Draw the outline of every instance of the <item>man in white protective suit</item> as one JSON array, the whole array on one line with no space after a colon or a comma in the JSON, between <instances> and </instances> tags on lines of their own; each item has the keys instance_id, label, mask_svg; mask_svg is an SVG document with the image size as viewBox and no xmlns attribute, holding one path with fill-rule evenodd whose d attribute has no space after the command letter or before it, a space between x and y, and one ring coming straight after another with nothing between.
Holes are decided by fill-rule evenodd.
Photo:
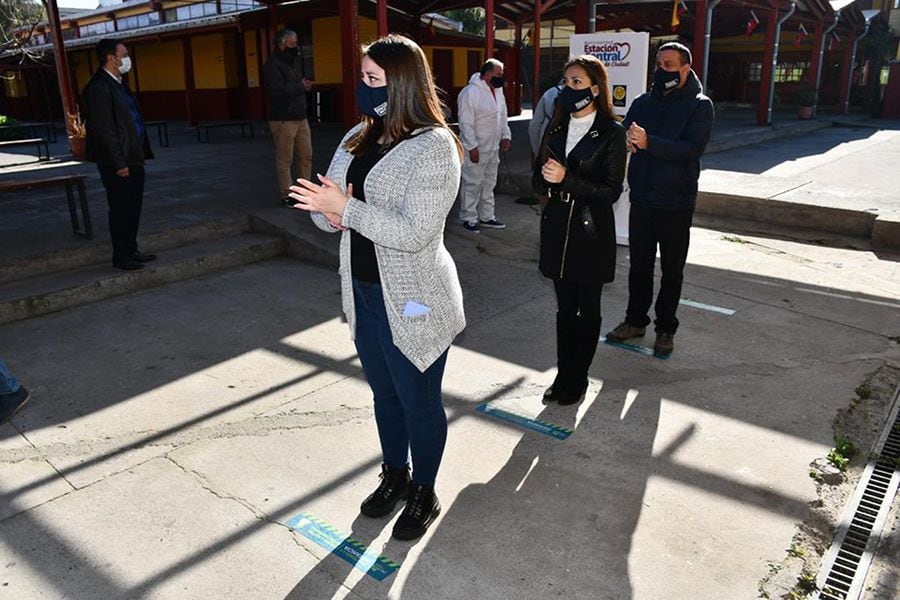
<instances>
[{"instance_id":1,"label":"man in white protective suit","mask_svg":"<svg viewBox=\"0 0 900 600\"><path fill-rule=\"evenodd\" d=\"M458 107L460 138L465 151L462 173L460 216L463 227L472 233L478 233L480 228L503 229L507 226L496 219L494 193L500 160L499 151L509 151L511 138L505 98L503 92L504 78L504 64L498 60L491 58L486 61L478 73L472 75L467 86L458 95Z\"/></svg>"}]
</instances>

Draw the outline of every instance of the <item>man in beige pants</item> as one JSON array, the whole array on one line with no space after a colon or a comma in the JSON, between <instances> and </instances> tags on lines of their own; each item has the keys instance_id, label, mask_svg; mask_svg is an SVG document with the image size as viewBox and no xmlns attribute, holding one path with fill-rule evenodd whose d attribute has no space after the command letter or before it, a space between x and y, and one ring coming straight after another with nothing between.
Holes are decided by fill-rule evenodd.
<instances>
[{"instance_id":1,"label":"man in beige pants","mask_svg":"<svg viewBox=\"0 0 900 600\"><path fill-rule=\"evenodd\" d=\"M268 104L268 123L275 145L277 179L282 203L290 207L294 201L288 197L289 188L294 182L291 171L292 163L297 160L297 176L310 179L312 168L312 149L310 128L308 123L306 93L312 88L312 81L303 75L302 61L299 54L297 33L285 28L276 37L276 48L269 57L264 67L263 78Z\"/></svg>"}]
</instances>

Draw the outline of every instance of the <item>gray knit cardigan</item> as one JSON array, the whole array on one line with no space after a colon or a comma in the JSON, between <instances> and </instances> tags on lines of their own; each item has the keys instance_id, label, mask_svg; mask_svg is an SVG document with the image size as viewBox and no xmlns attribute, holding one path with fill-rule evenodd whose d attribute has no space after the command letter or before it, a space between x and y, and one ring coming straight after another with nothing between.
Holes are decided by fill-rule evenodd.
<instances>
[{"instance_id":1,"label":"gray knit cardigan","mask_svg":"<svg viewBox=\"0 0 900 600\"><path fill-rule=\"evenodd\" d=\"M358 232L374 243L386 310L394 344L423 373L448 347L465 326L462 293L455 265L443 242L445 220L455 200L459 184L461 163L453 136L448 130L436 127L417 130L412 137L397 144L370 171L365 181L365 202L350 197L343 214L343 225ZM340 268L343 309L355 340L355 314L351 270L350 231L344 231L340 243ZM348 138L359 130L359 125L345 135L333 158L327 176L345 190L347 171L354 156L343 147ZM330 232L336 231L321 213L311 213L317 227ZM415 316L403 316L408 303L412 306L424 305L429 312Z\"/></svg>"}]
</instances>

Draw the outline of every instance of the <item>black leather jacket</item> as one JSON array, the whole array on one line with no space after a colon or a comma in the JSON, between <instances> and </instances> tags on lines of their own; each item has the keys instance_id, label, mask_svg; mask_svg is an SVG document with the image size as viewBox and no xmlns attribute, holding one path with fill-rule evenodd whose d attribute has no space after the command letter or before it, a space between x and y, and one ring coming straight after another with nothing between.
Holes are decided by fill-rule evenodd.
<instances>
[{"instance_id":1,"label":"black leather jacket","mask_svg":"<svg viewBox=\"0 0 900 600\"><path fill-rule=\"evenodd\" d=\"M539 268L542 274L549 278L582 283L605 283L614 280L616 251L615 226L612 206L621 194L625 175L626 155L625 129L616 121L598 111L592 126L566 157L565 150L569 119L547 131L543 142L567 169L565 178L558 184L549 184L541 175L541 164L536 164L533 175L533 185L536 192L547 198L541 217L541 238Z\"/></svg>"},{"instance_id":2,"label":"black leather jacket","mask_svg":"<svg viewBox=\"0 0 900 600\"><path fill-rule=\"evenodd\" d=\"M86 129L86 143L87 159L99 165L120 169L130 166L142 165L145 159L153 158L146 132L140 138L131 110L128 98L131 94L126 86L117 82L101 68L91 78L82 91L81 102Z\"/></svg>"},{"instance_id":3,"label":"black leather jacket","mask_svg":"<svg viewBox=\"0 0 900 600\"><path fill-rule=\"evenodd\" d=\"M271 54L264 65L263 79L268 105L268 121L303 120L307 118L307 93L302 83L303 76L301 63L301 59L297 56L293 56L281 50L276 49Z\"/></svg>"}]
</instances>

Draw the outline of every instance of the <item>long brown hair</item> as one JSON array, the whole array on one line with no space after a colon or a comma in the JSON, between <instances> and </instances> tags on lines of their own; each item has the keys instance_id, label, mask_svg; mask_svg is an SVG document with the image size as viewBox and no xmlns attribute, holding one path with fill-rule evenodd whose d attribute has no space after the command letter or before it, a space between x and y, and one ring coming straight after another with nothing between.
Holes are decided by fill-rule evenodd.
<instances>
[{"instance_id":1,"label":"long brown hair","mask_svg":"<svg viewBox=\"0 0 900 600\"><path fill-rule=\"evenodd\" d=\"M591 55L581 55L570 59L564 66L563 73L573 66L579 66L587 73L592 85L596 85L599 89L599 93L592 102L596 110L611 119L615 119L608 80L607 71L602 61ZM555 109L542 141L538 159L541 164L546 161L549 154L547 147L549 137L556 132L561 125L570 118L570 114L562 106L560 102L556 102Z\"/></svg>"},{"instance_id":2,"label":"long brown hair","mask_svg":"<svg viewBox=\"0 0 900 600\"><path fill-rule=\"evenodd\" d=\"M390 34L364 47L361 52L384 70L387 87L387 111L383 119L376 119L362 114L362 128L346 142L346 148L354 155L360 155L383 135L389 148L408 137L412 131L424 127L441 127L450 131L441 109L441 104L433 79L431 70L424 53L418 44L404 35ZM462 146L457 137L453 134L461 158L463 154Z\"/></svg>"}]
</instances>

